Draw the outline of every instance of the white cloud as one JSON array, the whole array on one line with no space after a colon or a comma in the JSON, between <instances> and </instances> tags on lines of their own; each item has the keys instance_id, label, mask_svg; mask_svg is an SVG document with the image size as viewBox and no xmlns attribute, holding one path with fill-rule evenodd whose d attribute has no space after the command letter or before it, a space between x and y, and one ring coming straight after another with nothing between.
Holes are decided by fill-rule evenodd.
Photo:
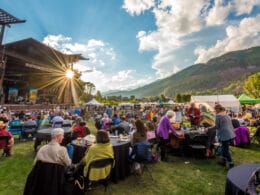
<instances>
[{"instance_id":1,"label":"white cloud","mask_svg":"<svg viewBox=\"0 0 260 195\"><path fill-rule=\"evenodd\" d=\"M49 35L44 38L43 43L49 46L54 48L59 49L60 43L63 43L61 44L71 41L71 38L67 37L64 36L60 34L61 35Z\"/></svg>"},{"instance_id":2,"label":"white cloud","mask_svg":"<svg viewBox=\"0 0 260 195\"><path fill-rule=\"evenodd\" d=\"M153 8L153 12L156 20L157 30L151 32L139 31L136 36L139 41L139 51L143 52L144 51L155 50L159 52L154 56L152 64L152 68L156 70L156 74L161 78L168 76L180 70L175 64L174 59L175 61L174 51L185 44L181 41L181 38L192 33L200 30L203 25L203 21L201 15L203 9L209 4L204 0L197 0L190 3L190 0L177 0L173 1L167 0L162 0L158 6Z\"/></svg>"},{"instance_id":3,"label":"white cloud","mask_svg":"<svg viewBox=\"0 0 260 195\"><path fill-rule=\"evenodd\" d=\"M229 14L231 10L231 3L229 3L226 5L224 5L224 0L215 0L215 3L213 8L211 9L210 10L207 17L206 18L206 22L208 26L219 25L223 24L224 23L226 18Z\"/></svg>"},{"instance_id":4,"label":"white cloud","mask_svg":"<svg viewBox=\"0 0 260 195\"><path fill-rule=\"evenodd\" d=\"M99 40L91 39L90 41L89 39L87 46L90 48L100 47L104 47L105 46L104 42L103 42Z\"/></svg>"},{"instance_id":5,"label":"white cloud","mask_svg":"<svg viewBox=\"0 0 260 195\"><path fill-rule=\"evenodd\" d=\"M82 72L82 80L86 81L91 82L95 85L97 90L105 91L114 90L122 90L131 88L135 88L142 85L147 84L155 80L155 77L141 75L139 79L135 70L130 69L126 70L119 70L120 66L116 62L116 54L113 49L109 44L104 42L101 40L91 39L84 43L75 43L70 37L66 37L62 35L49 35L44 38L43 42L48 45L62 52L71 54L74 53L81 53L84 57L88 57L91 59L87 61L80 61L74 64L74 68ZM113 68L114 72L110 70ZM89 70L93 70L90 73Z\"/></svg>"},{"instance_id":6,"label":"white cloud","mask_svg":"<svg viewBox=\"0 0 260 195\"><path fill-rule=\"evenodd\" d=\"M115 74L112 78L112 81L124 82L125 81L129 79L129 78L132 79L133 79L133 78L131 74L132 73L136 72L133 70L122 70L124 71L119 71L116 76Z\"/></svg>"},{"instance_id":7,"label":"white cloud","mask_svg":"<svg viewBox=\"0 0 260 195\"><path fill-rule=\"evenodd\" d=\"M74 43L70 37L66 37L62 35L49 35L44 38L43 43L44 43L64 53L70 54L75 53L80 53L85 57L90 57L89 61L83 63L93 68L94 67L104 67L109 64L110 65L114 63L112 62L116 59L116 55L113 49L109 45L109 44L102 41L101 40L91 39L86 43Z\"/></svg>"},{"instance_id":8,"label":"white cloud","mask_svg":"<svg viewBox=\"0 0 260 195\"><path fill-rule=\"evenodd\" d=\"M142 77L141 78L137 78L135 70L125 70L116 72L112 74L110 73L104 72L94 69L93 72L88 73L83 75L82 79L86 81L90 81L95 84L97 90L100 90L104 92L106 91L113 90L124 90L136 88L142 86L151 82L154 81L154 77L153 77L146 75L142 75Z\"/></svg>"},{"instance_id":9,"label":"white cloud","mask_svg":"<svg viewBox=\"0 0 260 195\"><path fill-rule=\"evenodd\" d=\"M214 46L207 48L200 47L196 48L194 52L198 57L195 63L203 63L207 62L211 58L219 56L227 52L237 50L244 49L255 46L260 45L260 15L255 16L257 17L253 17L245 18L240 21L239 25L231 25L226 28L226 38L222 40L218 40Z\"/></svg>"},{"instance_id":10,"label":"white cloud","mask_svg":"<svg viewBox=\"0 0 260 195\"><path fill-rule=\"evenodd\" d=\"M139 40L139 52L150 51L157 51L153 58L151 67L156 70L156 74L161 78L168 76L180 70L179 66L176 62L177 57L174 52L190 42L185 39L188 35L191 40L193 33L198 33L208 26L224 25L231 13L238 15L251 13L254 7L260 5L260 0L216 0L212 1L206 0L198 0L194 1L188 0L166 0L154 1L158 4L152 3L146 6L141 3L145 1L125 0L123 6L130 15L139 15L146 10L150 11L154 14L157 30L149 31L140 30L135 37ZM226 29L227 37L223 40L218 40L215 46L208 48L201 46L197 47L194 52L198 57L195 63L204 62L213 57L215 57L229 51L245 48L259 44L258 40L259 40L258 28L256 24L248 25L253 20L257 23L259 22L253 19L250 19L241 21L240 26L230 26Z\"/></svg>"},{"instance_id":11,"label":"white cloud","mask_svg":"<svg viewBox=\"0 0 260 195\"><path fill-rule=\"evenodd\" d=\"M248 14L250 14L252 11L254 6L259 6L260 4L260 0L233 0L234 8L237 15Z\"/></svg>"},{"instance_id":12,"label":"white cloud","mask_svg":"<svg viewBox=\"0 0 260 195\"><path fill-rule=\"evenodd\" d=\"M150 9L150 8L154 6L155 3L154 0L124 0L124 3L122 7L131 15L133 16L134 15L139 15L145 11Z\"/></svg>"}]
</instances>

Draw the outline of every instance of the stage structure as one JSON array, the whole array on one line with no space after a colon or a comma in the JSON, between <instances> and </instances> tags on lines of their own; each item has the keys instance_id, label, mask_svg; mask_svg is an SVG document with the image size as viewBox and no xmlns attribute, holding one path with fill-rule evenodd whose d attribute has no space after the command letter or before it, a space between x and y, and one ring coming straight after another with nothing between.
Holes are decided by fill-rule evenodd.
<instances>
[{"instance_id":1,"label":"stage structure","mask_svg":"<svg viewBox=\"0 0 260 195\"><path fill-rule=\"evenodd\" d=\"M4 32L6 27L10 27L11 24L24 23L25 21L26 20L21 20L13 16L5 11L1 9L0 10L0 23L1 27L0 38L0 46L2 46L2 44L4 36ZM0 54L0 95L4 94L3 93L3 87L2 89L4 74L5 74L6 60L4 55L3 54L3 50ZM3 46L1 50L5 48ZM2 103L1 100L0 103Z\"/></svg>"},{"instance_id":2,"label":"stage structure","mask_svg":"<svg viewBox=\"0 0 260 195\"><path fill-rule=\"evenodd\" d=\"M31 100L35 103L39 102L40 103L47 102L51 104L54 103L73 103L73 90L76 91L72 85L72 79L66 78L66 71L71 70L74 63L80 60L88 60L79 54L64 54L32 38L26 39L6 44L1 47L2 55L4 55L6 59L6 63L5 74L3 80L3 91L4 103L8 103L10 104L22 102L27 102Z\"/></svg>"}]
</instances>

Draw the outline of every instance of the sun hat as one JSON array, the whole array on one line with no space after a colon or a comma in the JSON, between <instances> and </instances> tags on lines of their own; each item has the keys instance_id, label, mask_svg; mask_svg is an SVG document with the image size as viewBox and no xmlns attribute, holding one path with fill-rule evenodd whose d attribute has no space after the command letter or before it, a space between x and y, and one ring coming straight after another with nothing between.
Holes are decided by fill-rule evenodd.
<instances>
[{"instance_id":1,"label":"sun hat","mask_svg":"<svg viewBox=\"0 0 260 195\"><path fill-rule=\"evenodd\" d=\"M4 126L5 127L6 126L4 122L2 121L0 121L0 126Z\"/></svg>"}]
</instances>

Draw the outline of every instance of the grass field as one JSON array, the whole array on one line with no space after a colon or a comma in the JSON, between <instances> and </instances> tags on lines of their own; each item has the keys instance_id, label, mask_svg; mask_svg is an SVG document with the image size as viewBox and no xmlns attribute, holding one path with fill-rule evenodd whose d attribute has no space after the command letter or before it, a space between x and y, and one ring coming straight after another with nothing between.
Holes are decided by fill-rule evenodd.
<instances>
[{"instance_id":1,"label":"grass field","mask_svg":"<svg viewBox=\"0 0 260 195\"><path fill-rule=\"evenodd\" d=\"M158 162L157 164L153 164L149 166L156 181L152 181L150 177L145 173L141 179L141 184L137 184L135 176L131 176L124 180L116 184L112 184L112 190L113 194L150 194L161 194L192 195L196 194L203 195L211 195L224 194L227 170L216 164L217 159L197 159L182 157L171 156L169 162ZM0 185L0 195L18 195L22 194L27 175L32 169L34 157L33 146L33 141L28 141L26 142L16 143L13 152L13 156L8 158L2 158L0 161L0 176L1 180ZM253 143L250 148L246 149L231 147L232 156L236 165L252 163L260 163L260 144ZM104 189L102 185L90 194L104 194Z\"/></svg>"}]
</instances>

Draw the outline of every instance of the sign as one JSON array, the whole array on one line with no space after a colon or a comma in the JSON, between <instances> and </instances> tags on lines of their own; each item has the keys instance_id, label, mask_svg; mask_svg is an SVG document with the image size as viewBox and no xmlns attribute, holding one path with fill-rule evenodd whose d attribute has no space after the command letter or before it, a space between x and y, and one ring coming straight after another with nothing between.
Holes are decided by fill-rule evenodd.
<instances>
[{"instance_id":1,"label":"sign","mask_svg":"<svg viewBox=\"0 0 260 195\"><path fill-rule=\"evenodd\" d=\"M16 102L18 95L18 89L16 88L9 88L8 95L8 101L13 103Z\"/></svg>"},{"instance_id":2,"label":"sign","mask_svg":"<svg viewBox=\"0 0 260 195\"><path fill-rule=\"evenodd\" d=\"M35 103L36 103L37 95L37 89L31 88L29 90L29 101Z\"/></svg>"}]
</instances>

